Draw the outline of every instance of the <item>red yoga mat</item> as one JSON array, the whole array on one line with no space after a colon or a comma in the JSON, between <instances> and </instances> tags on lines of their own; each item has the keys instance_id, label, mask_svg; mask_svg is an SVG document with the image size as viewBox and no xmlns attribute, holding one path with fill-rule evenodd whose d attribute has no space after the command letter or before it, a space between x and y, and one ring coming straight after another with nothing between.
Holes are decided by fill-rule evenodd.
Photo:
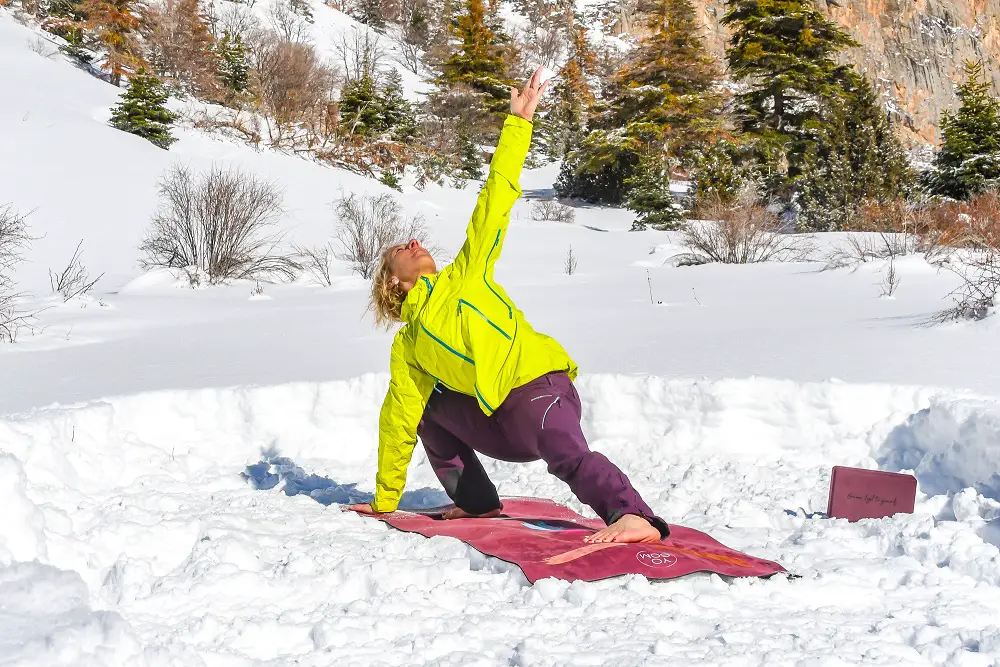
<instances>
[{"instance_id":1,"label":"red yoga mat","mask_svg":"<svg viewBox=\"0 0 1000 667\"><path fill-rule=\"evenodd\" d=\"M448 536L461 540L481 552L519 566L530 583L549 577L571 581L576 580L594 581L631 573L641 574L650 579L671 579L695 572L712 572L727 576L767 576L786 571L781 565L730 549L705 533L669 523L671 534L664 540L654 543L632 544L586 544L583 537L606 525L599 519L587 519L566 507L544 499L532 498L503 498L503 514L497 518L444 520L440 517L449 507L415 511L401 511L375 516L396 529L426 536Z\"/></svg>"}]
</instances>

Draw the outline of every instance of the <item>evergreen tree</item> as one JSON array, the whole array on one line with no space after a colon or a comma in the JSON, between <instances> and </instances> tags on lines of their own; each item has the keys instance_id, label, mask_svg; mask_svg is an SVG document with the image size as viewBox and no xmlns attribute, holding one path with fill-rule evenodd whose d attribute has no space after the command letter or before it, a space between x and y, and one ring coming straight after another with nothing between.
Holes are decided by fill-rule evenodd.
<instances>
[{"instance_id":1,"label":"evergreen tree","mask_svg":"<svg viewBox=\"0 0 1000 667\"><path fill-rule=\"evenodd\" d=\"M381 92L381 106L386 130L390 132L393 140L403 143L409 143L415 136L417 132L417 123L416 116L411 104L405 97L403 93L402 78L397 69L393 68L388 73Z\"/></svg>"},{"instance_id":2,"label":"evergreen tree","mask_svg":"<svg viewBox=\"0 0 1000 667\"><path fill-rule=\"evenodd\" d=\"M467 0L467 12L457 20L454 32L462 45L444 64L437 84L443 87L466 86L480 93L486 108L496 114L504 114L509 104L510 88L516 84L507 77L507 65L504 59L504 44L509 42L509 38L491 29L487 24L485 7L482 0Z\"/></svg>"},{"instance_id":3,"label":"evergreen tree","mask_svg":"<svg viewBox=\"0 0 1000 667\"><path fill-rule=\"evenodd\" d=\"M142 24L136 0L83 0L78 6L78 11L85 17L80 26L95 37L97 41L107 49L107 55L101 68L110 73L110 82L116 86L120 85L121 77L130 73L142 65L141 48L137 38L137 33Z\"/></svg>"},{"instance_id":4,"label":"evergreen tree","mask_svg":"<svg viewBox=\"0 0 1000 667\"><path fill-rule=\"evenodd\" d=\"M296 14L303 17L308 23L314 23L314 19L310 4L309 4L308 0L289 0L289 8Z\"/></svg>"},{"instance_id":5,"label":"evergreen tree","mask_svg":"<svg viewBox=\"0 0 1000 667\"><path fill-rule=\"evenodd\" d=\"M219 66L219 78L223 85L231 94L239 95L249 90L250 80L250 66L248 58L248 49L239 34L232 36L227 30L218 44Z\"/></svg>"},{"instance_id":6,"label":"evergreen tree","mask_svg":"<svg viewBox=\"0 0 1000 667\"><path fill-rule=\"evenodd\" d=\"M113 110L109 123L118 129L137 135L164 149L168 148L175 140L170 134L170 127L178 117L164 107L169 96L161 81L147 72L142 67L131 79L128 87L121 96L121 101Z\"/></svg>"},{"instance_id":7,"label":"evergreen tree","mask_svg":"<svg viewBox=\"0 0 1000 667\"><path fill-rule=\"evenodd\" d=\"M361 78L347 83L342 91L339 105L343 127L351 134L407 143L413 138L416 132L416 119L411 105L403 94L401 77L396 69L390 70L382 84L376 81L372 68L364 66Z\"/></svg>"},{"instance_id":8,"label":"evergreen tree","mask_svg":"<svg viewBox=\"0 0 1000 667\"><path fill-rule=\"evenodd\" d=\"M539 138L539 143L550 160L560 160L579 145L584 132L588 110L595 100L592 88L587 80L587 75L595 69L596 56L587 41L586 28L577 22L571 28L573 37L567 61L558 73L553 91L554 102L550 109L537 114L536 134Z\"/></svg>"},{"instance_id":9,"label":"evergreen tree","mask_svg":"<svg viewBox=\"0 0 1000 667\"><path fill-rule=\"evenodd\" d=\"M381 0L359 0L357 7L357 14L355 17L358 21L375 29L380 32L384 29L386 24L383 13Z\"/></svg>"},{"instance_id":10,"label":"evergreen tree","mask_svg":"<svg viewBox=\"0 0 1000 667\"><path fill-rule=\"evenodd\" d=\"M359 79L348 82L343 88L339 102L342 124L349 133L364 136L368 136L381 133L386 129L382 113L381 100L375 79L370 68L366 67Z\"/></svg>"},{"instance_id":11,"label":"evergreen tree","mask_svg":"<svg viewBox=\"0 0 1000 667\"><path fill-rule=\"evenodd\" d=\"M802 146L791 145L808 138L805 134L806 124L823 122L823 102L840 97L839 85L849 67L837 65L833 58L843 49L860 45L812 6L809 0L727 0L728 10L721 22L733 32L725 54L733 76L749 84L749 89L738 97L737 112L742 122L742 129L753 143L757 160L768 164L765 170L772 174L766 187L771 193L782 193L799 168L794 159L795 151L802 153Z\"/></svg>"},{"instance_id":12,"label":"evergreen tree","mask_svg":"<svg viewBox=\"0 0 1000 667\"><path fill-rule=\"evenodd\" d=\"M808 139L801 142L802 151L796 160L798 174L794 183L797 194L798 226L802 231L832 231L849 229L854 221L859 206L866 201L886 201L903 194L911 183L913 176L902 147L871 83L865 77L849 70L837 90L837 97L825 101L821 116L806 125Z\"/></svg>"},{"instance_id":13,"label":"evergreen tree","mask_svg":"<svg viewBox=\"0 0 1000 667\"><path fill-rule=\"evenodd\" d=\"M933 168L926 180L931 192L960 200L966 199L991 187L1000 186L1000 102L985 75L983 62L970 62L964 64L964 81L958 87L959 107L957 111L944 113L941 123L942 144L934 159Z\"/></svg>"},{"instance_id":14,"label":"evergreen tree","mask_svg":"<svg viewBox=\"0 0 1000 667\"><path fill-rule=\"evenodd\" d=\"M628 179L626 184L628 188L624 207L638 214L633 224L633 230L644 230L649 226L659 230L677 229L684 220L684 212L670 190L669 167L662 155L648 154L640 157L640 163L633 176Z\"/></svg>"},{"instance_id":15,"label":"evergreen tree","mask_svg":"<svg viewBox=\"0 0 1000 667\"><path fill-rule=\"evenodd\" d=\"M459 161L458 172L463 177L475 180L482 178L482 158L474 140L470 137L468 132L464 125L460 125L458 137L459 155Z\"/></svg>"},{"instance_id":16,"label":"evergreen tree","mask_svg":"<svg viewBox=\"0 0 1000 667\"><path fill-rule=\"evenodd\" d=\"M628 185L643 161L670 162L684 168L695 164L701 152L721 130L723 97L715 88L720 73L701 41L693 7L689 0L651 0L650 6L645 7L651 36L641 42L611 83L603 100L592 108L587 136L567 158L563 176L556 185L560 196L576 196L588 201L618 204L627 196ZM648 175L640 179L648 184Z\"/></svg>"}]
</instances>

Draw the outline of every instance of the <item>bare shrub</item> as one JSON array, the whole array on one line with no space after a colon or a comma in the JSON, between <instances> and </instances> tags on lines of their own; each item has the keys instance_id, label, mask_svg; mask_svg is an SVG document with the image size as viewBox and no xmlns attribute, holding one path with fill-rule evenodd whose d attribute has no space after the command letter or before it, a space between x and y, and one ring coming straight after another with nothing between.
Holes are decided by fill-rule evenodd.
<instances>
[{"instance_id":1,"label":"bare shrub","mask_svg":"<svg viewBox=\"0 0 1000 667\"><path fill-rule=\"evenodd\" d=\"M305 43L308 39L309 33L309 24L305 17L296 12L290 1L286 0L274 0L267 12L268 21L273 29L284 41L299 44Z\"/></svg>"},{"instance_id":2,"label":"bare shrub","mask_svg":"<svg viewBox=\"0 0 1000 667\"><path fill-rule=\"evenodd\" d=\"M53 47L45 38L38 38L29 44L29 50L45 58L50 59L54 57L58 53L58 49Z\"/></svg>"},{"instance_id":3,"label":"bare shrub","mask_svg":"<svg viewBox=\"0 0 1000 667\"><path fill-rule=\"evenodd\" d=\"M337 54L341 68L346 80L352 82L360 81L365 75L377 80L379 71L386 56L386 52L378 37L367 30L355 30L347 34L341 34L340 39L334 44L334 49Z\"/></svg>"},{"instance_id":4,"label":"bare shrub","mask_svg":"<svg viewBox=\"0 0 1000 667\"><path fill-rule=\"evenodd\" d=\"M245 5L241 4L224 3L219 14L210 16L210 23L214 37L220 41L226 33L234 37L238 37L245 43L251 42L262 30L256 14Z\"/></svg>"},{"instance_id":5,"label":"bare shrub","mask_svg":"<svg viewBox=\"0 0 1000 667\"><path fill-rule=\"evenodd\" d=\"M830 269L854 266L870 261L889 259L909 254L916 249L916 243L911 244L908 235L879 232L875 235L856 233L849 234L844 243L827 254L825 268Z\"/></svg>"},{"instance_id":6,"label":"bare shrub","mask_svg":"<svg viewBox=\"0 0 1000 667\"><path fill-rule=\"evenodd\" d=\"M899 284L899 276L895 268L895 256L891 256L885 271L883 275L883 279L881 285L881 296L888 298L892 298Z\"/></svg>"},{"instance_id":7,"label":"bare shrub","mask_svg":"<svg viewBox=\"0 0 1000 667\"><path fill-rule=\"evenodd\" d=\"M165 0L148 8L151 29L146 37L148 56L156 74L162 78L198 94L213 95L217 88L218 57L214 49L214 38L209 28L209 24L199 6L198 0Z\"/></svg>"},{"instance_id":8,"label":"bare shrub","mask_svg":"<svg viewBox=\"0 0 1000 667\"><path fill-rule=\"evenodd\" d=\"M740 264L775 261L798 261L806 258L812 249L805 237L783 233L779 216L768 208L752 191L746 190L731 205L718 201L705 203L702 212L707 220L689 222L683 231L681 242L688 251L676 257L680 265L694 265L714 262Z\"/></svg>"},{"instance_id":9,"label":"bare shrub","mask_svg":"<svg viewBox=\"0 0 1000 667\"><path fill-rule=\"evenodd\" d=\"M91 281L88 271L81 261L82 239L77 246L67 266L59 274L49 269L50 283L53 293L61 294L65 303L78 295L86 295L104 275L103 273Z\"/></svg>"},{"instance_id":10,"label":"bare shrub","mask_svg":"<svg viewBox=\"0 0 1000 667\"><path fill-rule=\"evenodd\" d=\"M336 254L331 242L321 246L308 247L296 246L297 261L303 273L314 282L328 287L333 285L332 272L333 264Z\"/></svg>"},{"instance_id":11,"label":"bare shrub","mask_svg":"<svg viewBox=\"0 0 1000 667\"><path fill-rule=\"evenodd\" d=\"M272 232L282 213L282 196L276 185L234 169L213 168L198 178L188 167L174 165L159 182L160 204L153 217L151 228L139 248L145 255L143 266L188 269L190 277L203 273L211 284L230 279L294 278L298 267L293 259L276 251L281 237Z\"/></svg>"},{"instance_id":12,"label":"bare shrub","mask_svg":"<svg viewBox=\"0 0 1000 667\"><path fill-rule=\"evenodd\" d=\"M958 216L962 230L955 236L963 241L964 251L956 253L954 262L945 266L962 278L962 285L952 293L956 305L938 315L938 320L970 319L979 320L985 318L997 304L997 294L1000 289L1000 193L991 192L972 199L965 207L965 211Z\"/></svg>"},{"instance_id":13,"label":"bare shrub","mask_svg":"<svg viewBox=\"0 0 1000 667\"><path fill-rule=\"evenodd\" d=\"M10 270L23 260L23 253L31 239L28 233L25 218L10 205L0 205L0 342L15 342L19 332L31 320L31 315L19 312L17 305L22 295L14 291L14 280L9 274Z\"/></svg>"},{"instance_id":14,"label":"bare shrub","mask_svg":"<svg viewBox=\"0 0 1000 667\"><path fill-rule=\"evenodd\" d=\"M564 262L564 270L566 274L571 276L575 274L578 262L572 250L572 246L570 246Z\"/></svg>"},{"instance_id":15,"label":"bare shrub","mask_svg":"<svg viewBox=\"0 0 1000 667\"><path fill-rule=\"evenodd\" d=\"M322 133L327 125L336 79L335 71L324 64L312 46L286 40L273 34L259 35L251 48L254 88L257 93L259 109L265 118L269 139L273 145L295 144L304 133L308 139Z\"/></svg>"},{"instance_id":16,"label":"bare shrub","mask_svg":"<svg viewBox=\"0 0 1000 667\"><path fill-rule=\"evenodd\" d=\"M436 249L428 243L428 230L421 215L404 218L400 204L389 194L361 197L353 193L343 196L333 204L338 220L335 238L338 247L337 258L348 262L354 272L366 279L372 279L382 251L389 246L405 242L414 237L434 256Z\"/></svg>"},{"instance_id":17,"label":"bare shrub","mask_svg":"<svg viewBox=\"0 0 1000 667\"><path fill-rule=\"evenodd\" d=\"M531 219L538 221L550 221L566 223L573 223L575 220L575 214L572 208L561 204L553 200L541 200L533 203L531 209Z\"/></svg>"}]
</instances>

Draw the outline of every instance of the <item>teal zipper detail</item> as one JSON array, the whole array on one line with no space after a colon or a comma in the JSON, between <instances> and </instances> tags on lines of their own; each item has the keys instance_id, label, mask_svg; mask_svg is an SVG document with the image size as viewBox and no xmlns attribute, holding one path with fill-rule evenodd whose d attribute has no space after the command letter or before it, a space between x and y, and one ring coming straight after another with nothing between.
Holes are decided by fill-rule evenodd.
<instances>
[{"instance_id":1,"label":"teal zipper detail","mask_svg":"<svg viewBox=\"0 0 1000 667\"><path fill-rule=\"evenodd\" d=\"M493 322L471 303L460 298L459 303L459 314L463 303L472 309L477 313L488 323L506 338L512 340L511 336L508 334L501 328Z\"/></svg>"},{"instance_id":2,"label":"teal zipper detail","mask_svg":"<svg viewBox=\"0 0 1000 667\"><path fill-rule=\"evenodd\" d=\"M455 355L468 362L469 363L474 365L473 359L459 352L434 335L421 323L420 326L422 330L436 342Z\"/></svg>"},{"instance_id":3,"label":"teal zipper detail","mask_svg":"<svg viewBox=\"0 0 1000 667\"><path fill-rule=\"evenodd\" d=\"M479 391L477 386L474 387L476 394L479 399L487 408L491 413L495 411L486 401L482 395Z\"/></svg>"},{"instance_id":4,"label":"teal zipper detail","mask_svg":"<svg viewBox=\"0 0 1000 667\"><path fill-rule=\"evenodd\" d=\"M512 319L512 308L492 287L486 278L486 273L487 269L484 269L483 279L485 283L490 290L508 309L509 318ZM494 243L488 256L486 265L488 269L491 256L498 244L503 230L498 230L498 232Z\"/></svg>"},{"instance_id":5,"label":"teal zipper detail","mask_svg":"<svg viewBox=\"0 0 1000 667\"><path fill-rule=\"evenodd\" d=\"M433 289L433 285L432 284L426 276L421 276L421 279L427 284L428 290L428 298L432 293Z\"/></svg>"}]
</instances>

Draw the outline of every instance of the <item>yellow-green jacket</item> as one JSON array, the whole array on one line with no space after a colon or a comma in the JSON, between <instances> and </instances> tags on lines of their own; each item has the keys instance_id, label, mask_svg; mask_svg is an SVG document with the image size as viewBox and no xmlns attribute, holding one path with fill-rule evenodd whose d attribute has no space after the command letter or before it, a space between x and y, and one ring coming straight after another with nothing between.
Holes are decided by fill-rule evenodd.
<instances>
[{"instance_id":1,"label":"yellow-green jacket","mask_svg":"<svg viewBox=\"0 0 1000 667\"><path fill-rule=\"evenodd\" d=\"M407 470L417 438L416 431L425 407L437 382L449 389L476 397L483 412L491 416L512 389L552 371L565 371L575 380L577 366L557 341L533 330L517 307L493 279L494 267L502 248L512 206L521 195L519 178L531 139L532 123L514 115L507 117L490 169L467 230L467 239L454 262L435 275L423 276L408 293L401 310L404 325L394 338L390 361L391 381L380 414L378 464L373 510L386 513L396 510L405 484Z\"/></svg>"}]
</instances>

